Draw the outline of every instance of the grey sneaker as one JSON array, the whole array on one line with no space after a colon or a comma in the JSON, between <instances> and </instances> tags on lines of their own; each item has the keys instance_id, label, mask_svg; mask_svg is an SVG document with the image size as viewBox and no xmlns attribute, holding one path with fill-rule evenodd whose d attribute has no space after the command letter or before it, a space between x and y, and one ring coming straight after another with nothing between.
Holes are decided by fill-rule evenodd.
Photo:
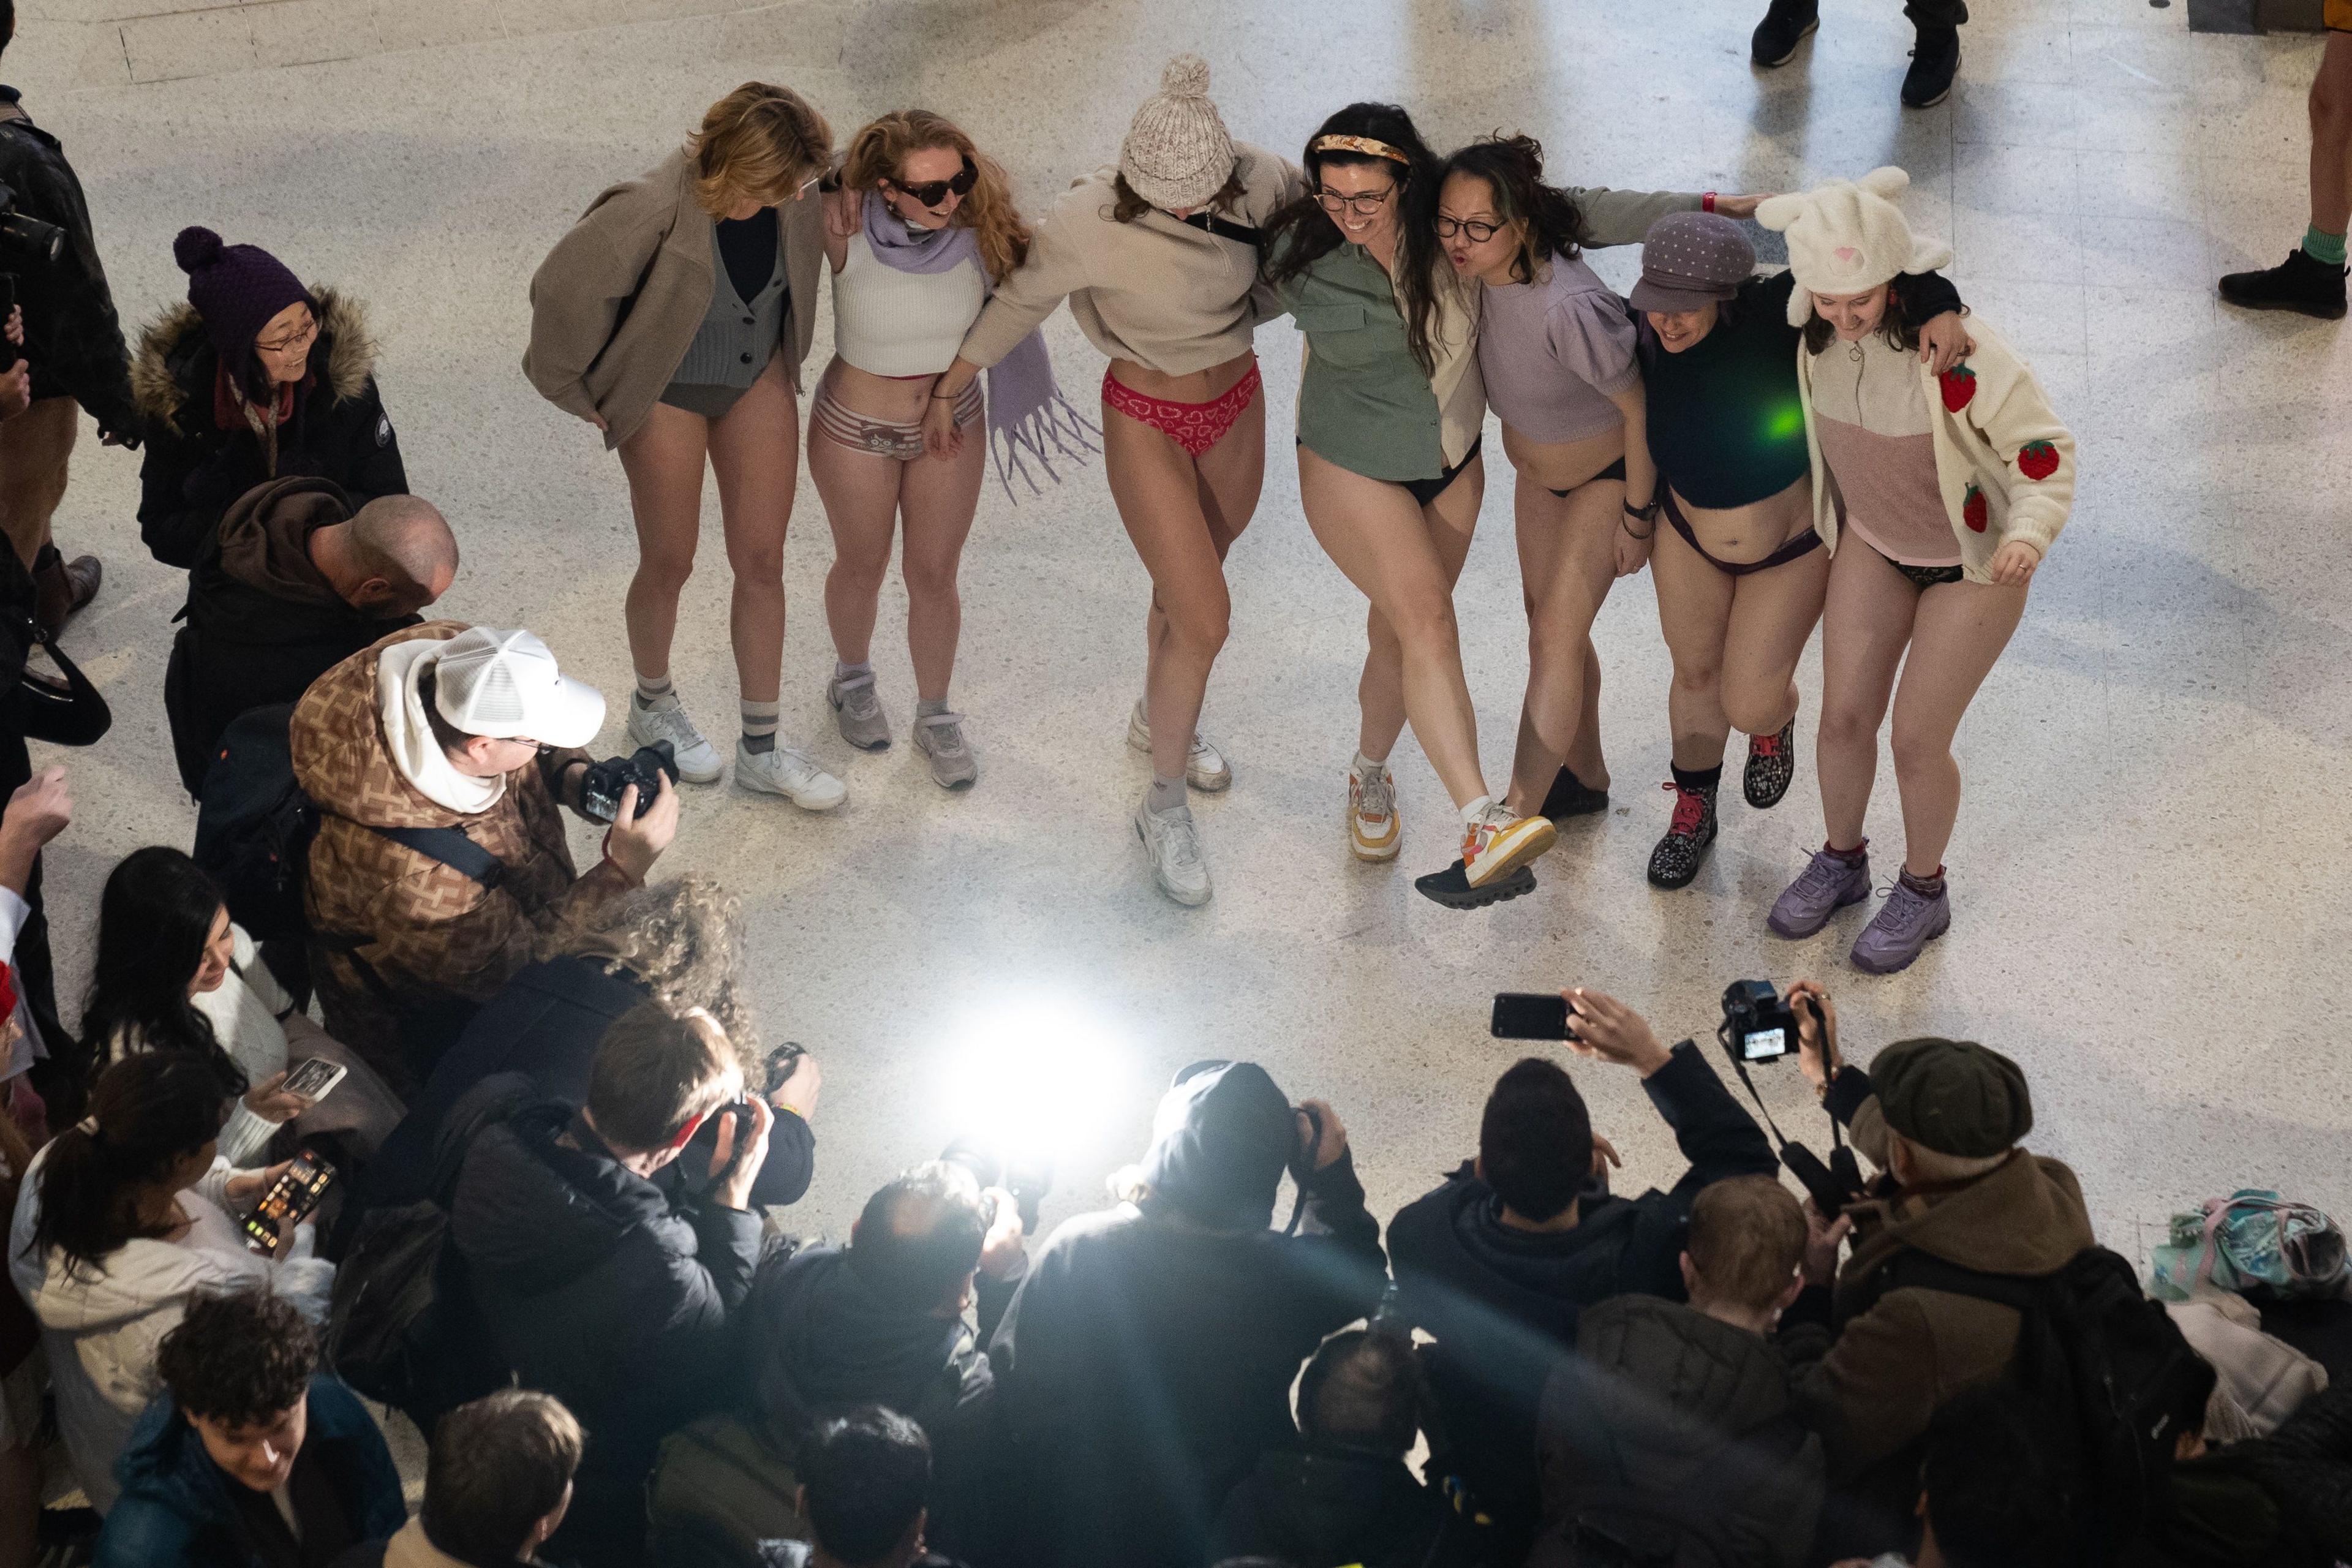
<instances>
[{"instance_id":1,"label":"grey sneaker","mask_svg":"<svg viewBox=\"0 0 2352 1568\"><path fill-rule=\"evenodd\" d=\"M849 743L864 751L876 752L887 749L892 741L888 719L879 701L873 675L827 679L826 700L835 711L841 734Z\"/></svg>"},{"instance_id":2,"label":"grey sneaker","mask_svg":"<svg viewBox=\"0 0 2352 1568\"><path fill-rule=\"evenodd\" d=\"M1188 755L1186 775L1192 788L1213 793L1229 788L1234 777L1229 764L1218 748L1196 731ZM1139 700L1131 712L1128 739L1130 747L1148 755L1151 750L1151 736L1142 700Z\"/></svg>"},{"instance_id":3,"label":"grey sneaker","mask_svg":"<svg viewBox=\"0 0 2352 1568\"><path fill-rule=\"evenodd\" d=\"M950 712L917 718L912 733L913 745L929 759L931 776L940 787L953 791L968 789L975 783L979 773L976 758L962 731L963 716Z\"/></svg>"},{"instance_id":4,"label":"grey sneaker","mask_svg":"<svg viewBox=\"0 0 2352 1568\"><path fill-rule=\"evenodd\" d=\"M717 782L724 770L719 754L685 712L679 698L673 692L646 706L633 694L628 700L627 734L635 746L645 747L665 740L672 745L681 781L700 785Z\"/></svg>"},{"instance_id":5,"label":"grey sneaker","mask_svg":"<svg viewBox=\"0 0 2352 1568\"><path fill-rule=\"evenodd\" d=\"M1780 894L1771 910L1767 923L1777 934L1792 939L1810 937L1819 931L1836 910L1866 899L1871 891L1867 852L1853 860L1824 850L1815 852L1805 870Z\"/></svg>"},{"instance_id":6,"label":"grey sneaker","mask_svg":"<svg viewBox=\"0 0 2352 1568\"><path fill-rule=\"evenodd\" d=\"M1869 973L1883 974L1900 971L1914 962L1929 942L1945 933L1951 922L1948 887L1941 887L1932 896L1919 891L1900 876L1888 890L1888 901L1859 936L1849 956L1856 967Z\"/></svg>"},{"instance_id":7,"label":"grey sneaker","mask_svg":"<svg viewBox=\"0 0 2352 1568\"><path fill-rule=\"evenodd\" d=\"M1134 826L1150 861L1157 885L1171 900L1189 908L1207 903L1213 889L1190 808L1180 806L1166 812L1151 812L1147 802L1138 804L1133 815Z\"/></svg>"}]
</instances>

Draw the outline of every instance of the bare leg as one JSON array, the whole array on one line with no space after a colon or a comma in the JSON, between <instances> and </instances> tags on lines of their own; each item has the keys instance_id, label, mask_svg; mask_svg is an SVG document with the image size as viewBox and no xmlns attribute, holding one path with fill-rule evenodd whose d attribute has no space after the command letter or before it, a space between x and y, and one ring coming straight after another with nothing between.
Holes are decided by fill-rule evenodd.
<instances>
[{"instance_id":1,"label":"bare leg","mask_svg":"<svg viewBox=\"0 0 2352 1568\"><path fill-rule=\"evenodd\" d=\"M2027 599L2027 588L1961 582L1930 587L1919 595L1909 648L1894 703L1891 742L1905 826L1905 867L1915 878L1928 879L1937 874L1956 821L1961 789L1960 773L1950 746L1965 711L2018 626Z\"/></svg>"},{"instance_id":2,"label":"bare leg","mask_svg":"<svg viewBox=\"0 0 2352 1568\"><path fill-rule=\"evenodd\" d=\"M1368 652L1360 678L1360 751L1367 759L1385 763L1407 720L1403 689L1403 649L1396 634L1375 605L1367 611ZM1464 569L1483 497L1483 460L1460 475L1423 513L1444 574L1449 597Z\"/></svg>"},{"instance_id":3,"label":"bare leg","mask_svg":"<svg viewBox=\"0 0 2352 1568\"><path fill-rule=\"evenodd\" d=\"M1253 511L1263 463L1263 397L1197 462L1165 433L1105 405L1103 423L1107 477L1123 523L1153 583L1147 668L1146 718L1151 729L1153 772L1161 778L1183 777L1209 675L1229 627L1230 602L1223 570L1223 556Z\"/></svg>"},{"instance_id":4,"label":"bare leg","mask_svg":"<svg viewBox=\"0 0 2352 1568\"><path fill-rule=\"evenodd\" d=\"M1827 550L1819 548L1794 561L1732 579L1732 603L1724 638L1719 694L1722 710L1732 729L1752 735L1776 735L1799 710L1794 671L1820 618L1832 565Z\"/></svg>"},{"instance_id":5,"label":"bare leg","mask_svg":"<svg viewBox=\"0 0 2352 1568\"><path fill-rule=\"evenodd\" d=\"M710 424L700 416L657 402L639 428L618 450L629 482L640 557L625 602L625 625L635 671L643 678L667 675L680 592L691 574L699 528L701 487Z\"/></svg>"},{"instance_id":6,"label":"bare leg","mask_svg":"<svg viewBox=\"0 0 2352 1568\"><path fill-rule=\"evenodd\" d=\"M1817 738L1817 759L1828 845L1849 851L1860 846L1878 756L1878 734L1912 626L1920 591L1866 543L1850 533L1832 563L1823 614L1823 692Z\"/></svg>"},{"instance_id":7,"label":"bare leg","mask_svg":"<svg viewBox=\"0 0 2352 1568\"><path fill-rule=\"evenodd\" d=\"M709 457L719 491L725 543L732 576L730 629L742 700L759 704L779 700L785 618L782 553L798 473L797 399L782 374L779 356L723 418L709 425Z\"/></svg>"},{"instance_id":8,"label":"bare leg","mask_svg":"<svg viewBox=\"0 0 2352 1568\"><path fill-rule=\"evenodd\" d=\"M902 569L908 595L908 645L921 700L940 701L947 697L959 644L961 611L959 585L960 559L972 525L988 458L984 422L966 426L962 450L950 459L924 457L905 464L900 489L903 518Z\"/></svg>"},{"instance_id":9,"label":"bare leg","mask_svg":"<svg viewBox=\"0 0 2352 1568\"><path fill-rule=\"evenodd\" d=\"M1674 765L1698 772L1721 764L1729 725L1721 702L1721 674L1727 625L1734 596L1733 579L1706 562L1669 527L1659 527L1651 563L1662 628L1673 663L1669 706Z\"/></svg>"},{"instance_id":10,"label":"bare leg","mask_svg":"<svg viewBox=\"0 0 2352 1568\"><path fill-rule=\"evenodd\" d=\"M1403 702L1414 732L1458 808L1488 795L1479 764L1475 710L1465 679L1449 579L1428 518L1402 487L1352 474L1303 447L1298 449L1302 502L1311 529L1335 563L1379 609L1402 643ZM1475 460L1431 510L1444 509L1465 485L1483 481L1483 458ZM1478 491L1472 490L1467 500L1473 516Z\"/></svg>"},{"instance_id":11,"label":"bare leg","mask_svg":"<svg viewBox=\"0 0 2352 1568\"><path fill-rule=\"evenodd\" d=\"M68 487L70 453L78 435L79 407L70 397L57 396L33 402L24 413L0 426L0 527L29 571L39 550L49 542L52 517Z\"/></svg>"},{"instance_id":12,"label":"bare leg","mask_svg":"<svg viewBox=\"0 0 2352 1568\"><path fill-rule=\"evenodd\" d=\"M824 599L828 625L839 660L852 665L866 663L878 611L878 596L888 569L897 527L903 472L914 466L869 452L856 451L813 431L809 441L808 464L835 543L835 558L825 580Z\"/></svg>"},{"instance_id":13,"label":"bare leg","mask_svg":"<svg viewBox=\"0 0 2352 1568\"><path fill-rule=\"evenodd\" d=\"M1591 639L1591 627L1615 578L1614 544L1626 487L1621 479L1597 479L1578 487L1563 499L1522 474L1516 482L1515 507L1525 606L1529 623L1529 672L1507 805L1519 816L1538 811L1563 763L1591 788L1605 789L1610 782L1598 735L1598 658Z\"/></svg>"},{"instance_id":14,"label":"bare leg","mask_svg":"<svg viewBox=\"0 0 2352 1568\"><path fill-rule=\"evenodd\" d=\"M2313 140L2309 160L2312 226L2326 233L2343 235L2352 220L2352 33L2330 30L2307 102Z\"/></svg>"}]
</instances>

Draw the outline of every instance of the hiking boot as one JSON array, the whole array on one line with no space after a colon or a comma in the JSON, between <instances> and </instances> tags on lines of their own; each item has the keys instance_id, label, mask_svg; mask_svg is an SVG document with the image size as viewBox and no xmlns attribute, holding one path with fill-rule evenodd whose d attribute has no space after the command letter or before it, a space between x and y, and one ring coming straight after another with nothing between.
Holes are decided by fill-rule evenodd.
<instances>
[{"instance_id":1,"label":"hiking boot","mask_svg":"<svg viewBox=\"0 0 2352 1568\"><path fill-rule=\"evenodd\" d=\"M879 701L874 675L870 672L844 678L837 675L827 679L825 698L835 714L838 728L845 740L860 750L874 752L887 749L891 742L890 722Z\"/></svg>"},{"instance_id":2,"label":"hiking boot","mask_svg":"<svg viewBox=\"0 0 2352 1568\"><path fill-rule=\"evenodd\" d=\"M1606 788L1596 790L1583 784L1573 772L1564 766L1558 772L1540 808L1540 815L1552 821L1557 828L1569 818L1606 812L1610 798Z\"/></svg>"},{"instance_id":3,"label":"hiking boot","mask_svg":"<svg viewBox=\"0 0 2352 1568\"><path fill-rule=\"evenodd\" d=\"M1753 809L1771 809L1783 798L1794 775L1793 735L1795 720L1794 715L1777 735L1749 737L1748 753L1743 774L1743 797Z\"/></svg>"},{"instance_id":4,"label":"hiking boot","mask_svg":"<svg viewBox=\"0 0 2352 1568\"><path fill-rule=\"evenodd\" d=\"M688 715L674 690L648 704L633 693L629 699L626 731L632 745L642 748L665 741L671 744L680 780L688 784L705 784L717 782L724 771L719 753Z\"/></svg>"},{"instance_id":5,"label":"hiking boot","mask_svg":"<svg viewBox=\"0 0 2352 1568\"><path fill-rule=\"evenodd\" d=\"M1940 879L1934 893L1923 892L1907 874L1900 876L1887 891L1887 902L1860 934L1849 956L1856 968L1874 974L1892 973L1907 967L1917 958L1927 942L1944 934L1950 923L1948 890Z\"/></svg>"},{"instance_id":6,"label":"hiking boot","mask_svg":"<svg viewBox=\"0 0 2352 1568\"><path fill-rule=\"evenodd\" d=\"M1910 65L1901 89L1901 100L1906 108L1924 109L1937 106L1949 95L1960 61L1961 54L1958 27L1948 25L1918 25Z\"/></svg>"},{"instance_id":7,"label":"hiking boot","mask_svg":"<svg viewBox=\"0 0 2352 1568\"><path fill-rule=\"evenodd\" d=\"M2219 293L2224 301L2245 309L2293 310L2324 320L2343 319L2347 313L2347 267L2321 262L2298 247L2280 266L2272 268L2225 275L2219 281Z\"/></svg>"},{"instance_id":8,"label":"hiking boot","mask_svg":"<svg viewBox=\"0 0 2352 1568\"><path fill-rule=\"evenodd\" d=\"M1694 879L1717 835L1714 789L1691 789L1671 782L1661 786L1677 796L1669 829L1655 846L1647 868L1647 879L1658 888L1672 889L1686 887Z\"/></svg>"},{"instance_id":9,"label":"hiking boot","mask_svg":"<svg viewBox=\"0 0 2352 1568\"><path fill-rule=\"evenodd\" d=\"M93 600L102 583L103 565L96 556L85 554L67 563L54 543L41 547L32 571L36 592L36 619L41 631L52 635L62 629L67 621Z\"/></svg>"},{"instance_id":10,"label":"hiking boot","mask_svg":"<svg viewBox=\"0 0 2352 1568\"><path fill-rule=\"evenodd\" d=\"M928 759L931 777L940 787L953 791L968 790L976 781L979 772L975 756L962 731L963 716L950 712L917 718L912 737L915 748Z\"/></svg>"},{"instance_id":11,"label":"hiking boot","mask_svg":"<svg viewBox=\"0 0 2352 1568\"><path fill-rule=\"evenodd\" d=\"M1187 758L1186 777L1192 788L1213 794L1228 788L1233 781L1232 769L1219 749L1196 731ZM1142 700L1139 700L1131 712L1128 741L1131 748L1149 755L1151 750L1151 738Z\"/></svg>"},{"instance_id":12,"label":"hiking boot","mask_svg":"<svg viewBox=\"0 0 2352 1568\"><path fill-rule=\"evenodd\" d=\"M1394 782L1385 766L1360 773L1350 768L1347 820L1351 855L1368 863L1394 860L1401 847L1401 823L1396 805Z\"/></svg>"},{"instance_id":13,"label":"hiking boot","mask_svg":"<svg viewBox=\"0 0 2352 1568\"><path fill-rule=\"evenodd\" d=\"M1459 910L1474 910L1513 899L1532 891L1537 884L1531 869L1524 866L1475 889L1467 881L1465 862L1458 858L1447 869L1418 878L1413 884L1417 891L1445 907Z\"/></svg>"},{"instance_id":14,"label":"hiking boot","mask_svg":"<svg viewBox=\"0 0 2352 1568\"><path fill-rule=\"evenodd\" d=\"M1819 931L1836 910L1865 900L1871 891L1867 850L1848 858L1825 849L1814 853L1806 869L1779 896L1767 921L1772 931L1792 940L1809 937Z\"/></svg>"},{"instance_id":15,"label":"hiking boot","mask_svg":"<svg viewBox=\"0 0 2352 1568\"><path fill-rule=\"evenodd\" d=\"M1751 42L1751 60L1757 67L1775 68L1786 63L1792 57L1801 40L1818 28L1818 0L1772 0L1767 13L1753 32Z\"/></svg>"},{"instance_id":16,"label":"hiking boot","mask_svg":"<svg viewBox=\"0 0 2352 1568\"><path fill-rule=\"evenodd\" d=\"M1132 824L1152 866L1155 881L1164 895L1182 906L1196 907L1207 902L1213 892L1193 819L1187 806L1178 806L1164 812L1150 811L1148 799L1136 806Z\"/></svg>"}]
</instances>

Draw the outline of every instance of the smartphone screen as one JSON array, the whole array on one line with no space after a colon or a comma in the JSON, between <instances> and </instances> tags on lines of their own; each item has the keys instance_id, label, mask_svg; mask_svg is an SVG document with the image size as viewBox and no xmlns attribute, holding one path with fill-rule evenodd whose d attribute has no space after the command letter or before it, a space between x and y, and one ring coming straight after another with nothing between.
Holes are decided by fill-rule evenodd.
<instances>
[{"instance_id":1,"label":"smartphone screen","mask_svg":"<svg viewBox=\"0 0 2352 1568\"><path fill-rule=\"evenodd\" d=\"M282 1088L287 1092L302 1095L316 1100L324 1097L347 1076L348 1068L317 1057L296 1064Z\"/></svg>"},{"instance_id":2,"label":"smartphone screen","mask_svg":"<svg viewBox=\"0 0 2352 1568\"><path fill-rule=\"evenodd\" d=\"M1503 994L1495 995L1490 1028L1493 1037L1543 1040L1565 1040L1570 1037L1568 1023L1570 1013L1566 997L1556 994Z\"/></svg>"},{"instance_id":3,"label":"smartphone screen","mask_svg":"<svg viewBox=\"0 0 2352 1568\"><path fill-rule=\"evenodd\" d=\"M289 1218L299 1223L316 1210L334 1177L334 1168L312 1153L305 1152L270 1186L254 1210L243 1222L247 1237L263 1247L276 1244L279 1220Z\"/></svg>"}]
</instances>

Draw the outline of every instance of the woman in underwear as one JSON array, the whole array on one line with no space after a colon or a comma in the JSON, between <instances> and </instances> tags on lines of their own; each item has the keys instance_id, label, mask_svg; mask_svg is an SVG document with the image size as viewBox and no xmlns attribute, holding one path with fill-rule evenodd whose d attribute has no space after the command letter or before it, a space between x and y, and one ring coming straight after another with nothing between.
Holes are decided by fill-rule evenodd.
<instances>
[{"instance_id":1,"label":"woman in underwear","mask_svg":"<svg viewBox=\"0 0 2352 1568\"><path fill-rule=\"evenodd\" d=\"M741 730L733 772L738 787L784 796L807 811L832 810L846 797L844 785L803 751L777 738L785 610L782 557L796 481L800 371L811 342L825 226L819 201L803 200L831 163L831 132L825 121L796 91L749 82L712 106L697 134L647 174L605 190L550 253L531 280L532 333L523 368L545 397L600 430L627 475L640 555L625 600L625 625L636 681L626 732L635 746L669 742L683 781L713 784L724 771L719 753L688 716L669 669L680 595L694 565L706 462L717 476L726 551L733 579L729 628L738 674Z\"/></svg>"},{"instance_id":2,"label":"woman in underwear","mask_svg":"<svg viewBox=\"0 0 2352 1568\"><path fill-rule=\"evenodd\" d=\"M1589 633L1614 578L1642 569L1651 546L1619 524L1628 516L1646 533L1655 491L1632 314L1579 257L1580 247L1637 242L1662 211L1703 209L1745 216L1758 198L1564 189L1544 184L1541 145L1528 136L1496 137L1464 147L1446 162L1434 224L1456 273L1483 286L1477 362L1517 477L1513 506L1529 634L1529 670L1507 805L1528 804L1554 823L1606 810L1610 778L1598 729L1600 664Z\"/></svg>"},{"instance_id":3,"label":"woman in underwear","mask_svg":"<svg viewBox=\"0 0 2352 1568\"><path fill-rule=\"evenodd\" d=\"M927 455L922 421L935 381L951 363L989 294L1027 258L1032 236L1013 204L1003 170L944 116L920 110L885 114L850 141L825 237L833 285L835 353L813 399L809 466L834 533L836 551L824 597L837 658L824 692L844 738L862 751L887 749L892 731L877 691L869 649L894 538L904 527L901 562L908 599L908 639L919 696L912 741L941 788L965 790L979 777L964 720L946 702L961 631L960 561L974 516L990 441L968 440L943 458ZM1042 337L1033 333L993 371L987 407L1003 461L1015 441L1035 450L1043 440L1076 456L1081 437L1056 392ZM958 433L979 427L984 411L981 384L971 381L950 406Z\"/></svg>"},{"instance_id":4,"label":"woman in underwear","mask_svg":"<svg viewBox=\"0 0 2352 1568\"><path fill-rule=\"evenodd\" d=\"M1129 715L1129 744L1150 754L1153 780L1131 817L1160 890L1187 907L1206 903L1213 890L1185 790L1223 791L1233 780L1226 758L1197 732L1209 673L1226 635L1230 607L1223 562L1255 509L1264 473L1264 413L1254 349L1259 226L1300 189L1298 172L1277 155L1232 142L1208 93L1207 65L1190 54L1169 62L1159 92L1136 113L1117 163L1076 183L1037 226L1028 259L1003 282L929 394L924 433L934 453L953 453L963 441L953 410L981 369L1000 363L1066 299L1081 331L1111 359L1103 382L1105 471L1124 525L1154 584L1147 631L1146 692Z\"/></svg>"},{"instance_id":5,"label":"woman in underwear","mask_svg":"<svg viewBox=\"0 0 2352 1568\"><path fill-rule=\"evenodd\" d=\"M1814 500L1796 366L1800 333L1787 320L1792 276L1754 277L1755 252L1738 226L1719 215L1686 212L1659 219L1644 241L1642 278L1630 294L1639 322L1647 435L1665 528L1629 516L1621 526L1654 549L1650 564L1673 670L1669 695L1675 812L1647 866L1652 884L1675 889L1691 883L1717 835L1716 798L1728 732L1735 726L1751 737L1742 785L1750 806L1767 810L1784 796L1794 771L1795 667L1820 616L1830 564L1813 524ZM1923 322L1918 352L1942 371L1967 351L1957 291L1933 273L1903 280L1908 319Z\"/></svg>"},{"instance_id":6,"label":"woman in underwear","mask_svg":"<svg viewBox=\"0 0 2352 1568\"><path fill-rule=\"evenodd\" d=\"M1801 326L1803 348L1798 358L1817 528L1832 560L1823 617L1823 692L1817 747L1827 842L1773 906L1769 924L1782 936L1807 937L1871 890L1864 821L1876 771L1879 731L1893 703L1892 747L1905 830L1903 869L1850 952L1856 968L1881 974L1907 967L1951 922L1942 858L1956 821L1962 781L1950 748L1960 720L2021 620L2030 582L2072 510L2075 445L2027 364L1979 320L1967 358L1939 375L1919 363L1911 304L1893 281L1949 260L1949 248L1914 238L1895 199L1909 184L1902 170L1886 169L1762 205L1759 221L1788 232L1795 286L1785 319Z\"/></svg>"}]
</instances>

